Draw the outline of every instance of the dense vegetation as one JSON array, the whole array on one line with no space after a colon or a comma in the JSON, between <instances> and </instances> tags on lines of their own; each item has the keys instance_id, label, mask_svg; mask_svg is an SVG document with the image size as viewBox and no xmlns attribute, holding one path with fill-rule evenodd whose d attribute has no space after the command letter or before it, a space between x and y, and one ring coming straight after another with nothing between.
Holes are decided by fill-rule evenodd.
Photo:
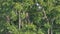
<instances>
[{"instance_id":1,"label":"dense vegetation","mask_svg":"<svg viewBox=\"0 0 60 34\"><path fill-rule=\"evenodd\" d=\"M60 34L60 0L0 0L0 34Z\"/></svg>"}]
</instances>

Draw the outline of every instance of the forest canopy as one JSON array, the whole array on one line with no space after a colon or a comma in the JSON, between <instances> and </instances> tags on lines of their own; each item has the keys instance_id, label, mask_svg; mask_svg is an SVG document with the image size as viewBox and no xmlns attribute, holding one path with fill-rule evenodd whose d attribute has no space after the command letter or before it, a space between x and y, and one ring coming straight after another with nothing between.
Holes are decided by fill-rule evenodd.
<instances>
[{"instance_id":1,"label":"forest canopy","mask_svg":"<svg viewBox=\"0 0 60 34\"><path fill-rule=\"evenodd\" d=\"M0 0L0 34L60 34L60 0Z\"/></svg>"}]
</instances>

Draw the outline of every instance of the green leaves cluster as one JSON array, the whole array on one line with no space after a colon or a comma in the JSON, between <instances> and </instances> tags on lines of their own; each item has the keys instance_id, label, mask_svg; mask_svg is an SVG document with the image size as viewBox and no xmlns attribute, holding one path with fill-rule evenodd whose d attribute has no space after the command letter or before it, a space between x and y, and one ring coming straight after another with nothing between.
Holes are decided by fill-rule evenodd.
<instances>
[{"instance_id":1,"label":"green leaves cluster","mask_svg":"<svg viewBox=\"0 0 60 34\"><path fill-rule=\"evenodd\" d=\"M58 32L58 31L54 31L58 29L55 29L55 28L59 26L60 27L60 0L37 0L37 2L42 8L41 9L38 9L38 6L35 5L36 4L35 2L36 2L36 0L0 0L0 34L12 33L11 34L47 34L48 33L47 31L48 31L48 29L50 29L53 28L53 32L54 34L59 34L60 31ZM21 29L19 30L19 19L21 20L21 24L20 25L21 25ZM26 16L26 13L28 13L28 16ZM45 14L43 13L45 11ZM9 23L7 23L8 21ZM44 9L44 11L43 10ZM52 23L54 23L52 24ZM57 26L55 27L55 26ZM45 14L46 14L46 15ZM8 16L8 17L7 17ZM55 28L54 27L55 27ZM55 30L54 29L55 29ZM60 30L60 29L59 30ZM51 32L51 31L50 31Z\"/></svg>"}]
</instances>

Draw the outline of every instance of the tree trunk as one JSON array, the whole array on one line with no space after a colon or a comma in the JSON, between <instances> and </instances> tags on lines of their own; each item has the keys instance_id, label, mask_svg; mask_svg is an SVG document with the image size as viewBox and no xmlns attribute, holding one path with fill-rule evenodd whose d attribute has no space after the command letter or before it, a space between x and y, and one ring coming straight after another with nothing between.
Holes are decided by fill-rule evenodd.
<instances>
[{"instance_id":1,"label":"tree trunk","mask_svg":"<svg viewBox=\"0 0 60 34\"><path fill-rule=\"evenodd\" d=\"M43 12L44 18L42 19L46 19L47 23L49 23L49 19L47 17L45 10L43 8ZM48 34L50 34L50 28L48 28Z\"/></svg>"},{"instance_id":2,"label":"tree trunk","mask_svg":"<svg viewBox=\"0 0 60 34\"><path fill-rule=\"evenodd\" d=\"M52 23L51 30L51 34L53 34L53 21Z\"/></svg>"},{"instance_id":3,"label":"tree trunk","mask_svg":"<svg viewBox=\"0 0 60 34\"><path fill-rule=\"evenodd\" d=\"M53 31L51 26L51 34L53 34Z\"/></svg>"},{"instance_id":4,"label":"tree trunk","mask_svg":"<svg viewBox=\"0 0 60 34\"><path fill-rule=\"evenodd\" d=\"M51 25L52 23L51 30L51 34L53 34L53 21L55 20L55 16L52 20L51 18Z\"/></svg>"},{"instance_id":5,"label":"tree trunk","mask_svg":"<svg viewBox=\"0 0 60 34\"><path fill-rule=\"evenodd\" d=\"M48 34L50 34L50 29L48 27Z\"/></svg>"},{"instance_id":6,"label":"tree trunk","mask_svg":"<svg viewBox=\"0 0 60 34\"><path fill-rule=\"evenodd\" d=\"M21 27L21 21L20 14L20 10L19 13L19 31Z\"/></svg>"}]
</instances>

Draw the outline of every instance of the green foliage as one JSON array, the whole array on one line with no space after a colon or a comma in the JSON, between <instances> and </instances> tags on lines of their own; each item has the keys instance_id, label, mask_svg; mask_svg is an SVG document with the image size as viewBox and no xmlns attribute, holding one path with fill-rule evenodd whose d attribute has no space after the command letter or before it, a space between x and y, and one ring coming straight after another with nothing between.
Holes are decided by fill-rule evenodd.
<instances>
[{"instance_id":1,"label":"green foliage","mask_svg":"<svg viewBox=\"0 0 60 34\"><path fill-rule=\"evenodd\" d=\"M38 31L38 34L44 34L44 33L40 28Z\"/></svg>"},{"instance_id":2,"label":"green foliage","mask_svg":"<svg viewBox=\"0 0 60 34\"><path fill-rule=\"evenodd\" d=\"M48 23L46 23L44 25L46 28L50 28L52 26Z\"/></svg>"},{"instance_id":3,"label":"green foliage","mask_svg":"<svg viewBox=\"0 0 60 34\"><path fill-rule=\"evenodd\" d=\"M15 3L14 7L16 10L20 10L20 12L23 8L21 3Z\"/></svg>"},{"instance_id":4,"label":"green foliage","mask_svg":"<svg viewBox=\"0 0 60 34\"><path fill-rule=\"evenodd\" d=\"M10 32L12 34L19 34L19 32L17 28L13 25L10 25L8 22L6 25L8 32Z\"/></svg>"},{"instance_id":5,"label":"green foliage","mask_svg":"<svg viewBox=\"0 0 60 34\"><path fill-rule=\"evenodd\" d=\"M11 17L10 18L14 21L18 20L17 19L17 16L15 12L13 11L11 11Z\"/></svg>"},{"instance_id":6,"label":"green foliage","mask_svg":"<svg viewBox=\"0 0 60 34\"><path fill-rule=\"evenodd\" d=\"M53 30L50 30L53 31L53 34L59 34L60 31L57 31L57 28L55 26L59 26L60 27L60 0L0 0L0 34L7 34L7 33L11 33L11 34L47 34L48 33L47 31L48 31L48 29L51 29L52 28ZM21 29L19 30L19 23L21 27ZM43 8L39 9L39 6L41 6ZM36 6L37 3L39 4L39 6ZM28 16L25 14L28 13ZM45 11L45 14L43 13ZM19 22L21 20L21 23ZM43 9L45 10L43 11ZM48 21L47 21L48 18ZM56 30L56 33L55 30ZM9 16L7 17L7 16ZM46 18L46 17L48 17ZM54 29L56 29L54 30ZM46 15L45 15L46 14ZM44 18L44 19L43 18ZM7 22L8 22L8 23ZM53 23L53 24L52 24ZM55 28L54 27L55 27ZM60 29L59 29L60 30ZM50 32L50 31L49 32Z\"/></svg>"},{"instance_id":7,"label":"green foliage","mask_svg":"<svg viewBox=\"0 0 60 34\"><path fill-rule=\"evenodd\" d=\"M22 12L24 13L20 13L22 14L20 15L22 19L25 19L26 15L25 17L25 12Z\"/></svg>"}]
</instances>

